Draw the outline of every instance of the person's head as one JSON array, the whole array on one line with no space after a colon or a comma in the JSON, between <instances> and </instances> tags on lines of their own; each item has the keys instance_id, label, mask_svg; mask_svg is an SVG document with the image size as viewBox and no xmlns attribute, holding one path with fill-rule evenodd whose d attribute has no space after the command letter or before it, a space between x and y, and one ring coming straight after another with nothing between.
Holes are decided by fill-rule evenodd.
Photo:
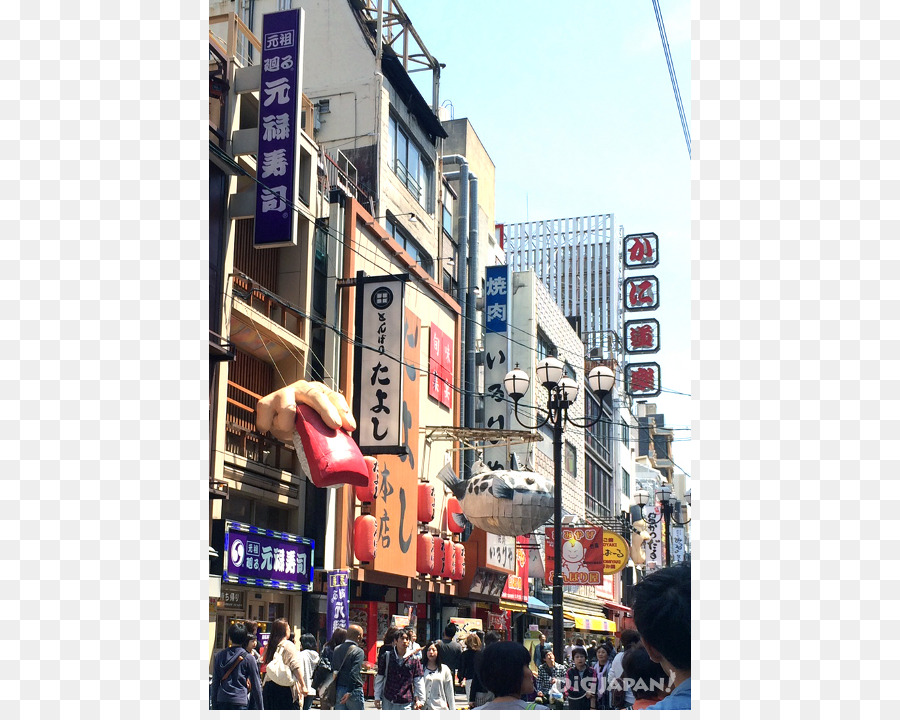
<instances>
[{"instance_id":1,"label":"person's head","mask_svg":"<svg viewBox=\"0 0 900 720\"><path fill-rule=\"evenodd\" d=\"M546 637L542 632L539 637L539 640L540 644L545 644L546 642Z\"/></svg>"},{"instance_id":2,"label":"person's head","mask_svg":"<svg viewBox=\"0 0 900 720\"><path fill-rule=\"evenodd\" d=\"M363 628L357 624L350 624L347 630L347 639L357 644L360 644L365 634Z\"/></svg>"},{"instance_id":3,"label":"person's head","mask_svg":"<svg viewBox=\"0 0 900 720\"><path fill-rule=\"evenodd\" d=\"M482 644L483 646L485 639L485 633L481 630L477 629L473 631L476 636L478 637Z\"/></svg>"},{"instance_id":4,"label":"person's head","mask_svg":"<svg viewBox=\"0 0 900 720\"><path fill-rule=\"evenodd\" d=\"M610 661L614 659L616 652L614 648L611 643L607 642L603 642L598 648L603 648L606 652Z\"/></svg>"},{"instance_id":5,"label":"person's head","mask_svg":"<svg viewBox=\"0 0 900 720\"><path fill-rule=\"evenodd\" d=\"M436 641L430 641L425 648L425 655L424 655L426 663L430 666L436 666L439 671L442 665L440 655L440 650Z\"/></svg>"},{"instance_id":6,"label":"person's head","mask_svg":"<svg viewBox=\"0 0 900 720\"><path fill-rule=\"evenodd\" d=\"M602 645L596 648L596 659L598 663L601 667L607 663L609 659L609 654L605 646Z\"/></svg>"},{"instance_id":7,"label":"person's head","mask_svg":"<svg viewBox=\"0 0 900 720\"><path fill-rule=\"evenodd\" d=\"M408 634L410 642L410 644L416 642L417 636L416 628L410 627L406 630L408 630Z\"/></svg>"},{"instance_id":8,"label":"person's head","mask_svg":"<svg viewBox=\"0 0 900 720\"><path fill-rule=\"evenodd\" d=\"M651 659L663 665L667 663L677 670L690 670L691 652L691 611L690 565L686 563L661 569L649 575L634 587L633 613L636 626Z\"/></svg>"},{"instance_id":9,"label":"person's head","mask_svg":"<svg viewBox=\"0 0 900 720\"><path fill-rule=\"evenodd\" d=\"M544 662L547 666L551 668L555 666L555 656L552 651L548 651L544 656Z\"/></svg>"},{"instance_id":10,"label":"person's head","mask_svg":"<svg viewBox=\"0 0 900 720\"><path fill-rule=\"evenodd\" d=\"M580 636L575 636L573 639L572 644L575 646L581 646L583 647L585 643L584 638Z\"/></svg>"},{"instance_id":11,"label":"person's head","mask_svg":"<svg viewBox=\"0 0 900 720\"><path fill-rule=\"evenodd\" d=\"M530 694L534 689L534 678L530 668L531 656L524 646L516 642L498 641L486 646L478 674L483 685L497 697Z\"/></svg>"},{"instance_id":12,"label":"person's head","mask_svg":"<svg viewBox=\"0 0 900 720\"><path fill-rule=\"evenodd\" d=\"M244 622L234 622L229 628L228 633L228 637L231 644L236 646L245 647L248 638L248 634Z\"/></svg>"},{"instance_id":13,"label":"person's head","mask_svg":"<svg viewBox=\"0 0 900 720\"><path fill-rule=\"evenodd\" d=\"M479 637L475 633L471 633L465 637L464 643L467 649L471 651L477 652L482 649L482 643Z\"/></svg>"},{"instance_id":14,"label":"person's head","mask_svg":"<svg viewBox=\"0 0 900 720\"><path fill-rule=\"evenodd\" d=\"M448 641L453 639L456 635L457 631L457 628L455 624L451 622L446 625L443 631L443 638Z\"/></svg>"},{"instance_id":15,"label":"person's head","mask_svg":"<svg viewBox=\"0 0 900 720\"><path fill-rule=\"evenodd\" d=\"M397 628L393 643L399 656L403 657L409 648L410 644L410 636L408 628Z\"/></svg>"},{"instance_id":16,"label":"person's head","mask_svg":"<svg viewBox=\"0 0 900 720\"><path fill-rule=\"evenodd\" d=\"M272 629L266 647L264 662L269 663L274 657L275 652L279 644L288 637L291 628L285 618L278 618L272 624Z\"/></svg>"},{"instance_id":17,"label":"person's head","mask_svg":"<svg viewBox=\"0 0 900 720\"><path fill-rule=\"evenodd\" d=\"M483 641L485 646L495 643L500 641L500 634L493 630L489 630L489 631L485 633Z\"/></svg>"},{"instance_id":18,"label":"person's head","mask_svg":"<svg viewBox=\"0 0 900 720\"><path fill-rule=\"evenodd\" d=\"M333 649L347 640L348 630L343 627L337 627L334 631L327 645L329 647Z\"/></svg>"},{"instance_id":19,"label":"person's head","mask_svg":"<svg viewBox=\"0 0 900 720\"><path fill-rule=\"evenodd\" d=\"M623 670L621 678L623 685L628 682L636 699L647 699L662 698L665 694L665 689L668 684L668 678L666 672L660 664L651 660L646 649L639 644L628 649L623 656L622 665Z\"/></svg>"},{"instance_id":20,"label":"person's head","mask_svg":"<svg viewBox=\"0 0 900 720\"><path fill-rule=\"evenodd\" d=\"M255 636L258 634L258 629L259 623L255 621L249 621L243 621L248 634Z\"/></svg>"},{"instance_id":21,"label":"person's head","mask_svg":"<svg viewBox=\"0 0 900 720\"><path fill-rule=\"evenodd\" d=\"M309 633L303 633L300 638L300 644L303 650L312 650L317 651L318 649L316 640L315 636Z\"/></svg>"},{"instance_id":22,"label":"person's head","mask_svg":"<svg viewBox=\"0 0 900 720\"><path fill-rule=\"evenodd\" d=\"M621 646L621 650L626 650L641 643L640 633L633 629L629 628L622 631L620 638Z\"/></svg>"},{"instance_id":23,"label":"person's head","mask_svg":"<svg viewBox=\"0 0 900 720\"><path fill-rule=\"evenodd\" d=\"M575 667L581 670L586 666L587 658L587 651L581 646L576 646L572 652L572 656Z\"/></svg>"}]
</instances>

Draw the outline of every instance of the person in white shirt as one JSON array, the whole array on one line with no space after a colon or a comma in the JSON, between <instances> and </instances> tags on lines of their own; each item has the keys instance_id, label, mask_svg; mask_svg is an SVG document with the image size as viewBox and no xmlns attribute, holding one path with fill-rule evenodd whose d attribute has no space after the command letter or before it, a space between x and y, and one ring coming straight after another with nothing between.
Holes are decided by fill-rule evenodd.
<instances>
[{"instance_id":1,"label":"person in white shirt","mask_svg":"<svg viewBox=\"0 0 900 720\"><path fill-rule=\"evenodd\" d=\"M608 676L609 689L617 689L617 683L612 682L623 676L623 662L625 651L640 645L641 640L640 635L636 630L628 628L622 631L620 638L622 646L620 652L614 656ZM610 708L613 709L626 709L631 707L635 701L635 697L631 687L626 687L624 697L624 706L621 708Z\"/></svg>"},{"instance_id":2,"label":"person in white shirt","mask_svg":"<svg viewBox=\"0 0 900 720\"><path fill-rule=\"evenodd\" d=\"M455 691L452 673L447 665L441 663L439 650L436 642L430 642L424 650L425 660L423 667L425 687L425 709L446 709L455 710Z\"/></svg>"}]
</instances>

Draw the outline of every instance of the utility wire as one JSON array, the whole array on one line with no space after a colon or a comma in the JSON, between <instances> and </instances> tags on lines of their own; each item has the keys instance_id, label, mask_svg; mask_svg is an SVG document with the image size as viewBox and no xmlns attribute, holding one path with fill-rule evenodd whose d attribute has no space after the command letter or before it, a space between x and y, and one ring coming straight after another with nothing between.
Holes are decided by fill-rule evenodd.
<instances>
[{"instance_id":1,"label":"utility wire","mask_svg":"<svg viewBox=\"0 0 900 720\"><path fill-rule=\"evenodd\" d=\"M658 0L652 0L669 73L688 152L691 158L691 142L689 125L686 119L676 75L662 15Z\"/></svg>"}]
</instances>

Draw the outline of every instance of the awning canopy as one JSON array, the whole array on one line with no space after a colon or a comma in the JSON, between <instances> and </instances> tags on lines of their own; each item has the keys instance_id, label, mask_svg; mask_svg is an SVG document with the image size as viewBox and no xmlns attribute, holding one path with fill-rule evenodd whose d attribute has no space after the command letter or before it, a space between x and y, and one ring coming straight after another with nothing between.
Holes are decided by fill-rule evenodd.
<instances>
[{"instance_id":1,"label":"awning canopy","mask_svg":"<svg viewBox=\"0 0 900 720\"><path fill-rule=\"evenodd\" d=\"M570 619L574 622L576 628L596 632L608 632L612 633L616 632L616 623L605 618L601 618L583 615L577 613L565 612L564 616Z\"/></svg>"},{"instance_id":2,"label":"awning canopy","mask_svg":"<svg viewBox=\"0 0 900 720\"><path fill-rule=\"evenodd\" d=\"M543 602L539 599L534 596L529 596L527 600L527 606L529 611L535 611L545 613L550 610L550 606Z\"/></svg>"},{"instance_id":3,"label":"awning canopy","mask_svg":"<svg viewBox=\"0 0 900 720\"><path fill-rule=\"evenodd\" d=\"M532 616L546 619L553 620L553 616L549 613L537 612L533 611L528 614L532 615Z\"/></svg>"},{"instance_id":4,"label":"awning canopy","mask_svg":"<svg viewBox=\"0 0 900 720\"><path fill-rule=\"evenodd\" d=\"M499 603L500 609L504 611L521 612L526 612L528 608L524 603L509 600L501 599Z\"/></svg>"}]
</instances>

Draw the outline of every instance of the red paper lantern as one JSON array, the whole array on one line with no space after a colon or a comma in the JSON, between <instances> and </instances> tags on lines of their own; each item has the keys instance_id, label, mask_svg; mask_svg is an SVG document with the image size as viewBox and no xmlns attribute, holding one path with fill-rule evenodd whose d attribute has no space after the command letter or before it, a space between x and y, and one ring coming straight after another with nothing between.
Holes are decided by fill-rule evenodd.
<instances>
[{"instance_id":1,"label":"red paper lantern","mask_svg":"<svg viewBox=\"0 0 900 720\"><path fill-rule=\"evenodd\" d=\"M465 546L461 543L454 543L455 559L455 571L453 575L453 580L461 580L465 574Z\"/></svg>"},{"instance_id":2,"label":"red paper lantern","mask_svg":"<svg viewBox=\"0 0 900 720\"><path fill-rule=\"evenodd\" d=\"M375 518L370 514L358 516L354 522L353 537L353 547L355 557L361 562L371 562L374 560L376 551L376 534L377 526Z\"/></svg>"},{"instance_id":3,"label":"red paper lantern","mask_svg":"<svg viewBox=\"0 0 900 720\"><path fill-rule=\"evenodd\" d=\"M455 549L453 543L449 541L444 541L444 560L442 576L443 577L448 579L453 578L456 572L456 560Z\"/></svg>"},{"instance_id":4,"label":"red paper lantern","mask_svg":"<svg viewBox=\"0 0 900 720\"><path fill-rule=\"evenodd\" d=\"M435 549L434 537L427 533L419 533L417 543L417 562L416 564L417 572L421 574L432 574L434 569L435 559L434 549Z\"/></svg>"},{"instance_id":5,"label":"red paper lantern","mask_svg":"<svg viewBox=\"0 0 900 720\"><path fill-rule=\"evenodd\" d=\"M356 497L359 502L373 502L377 494L378 484L378 479L377 464L374 468L370 458L366 456L366 460L369 465L369 477L367 486L356 486L355 491Z\"/></svg>"},{"instance_id":6,"label":"red paper lantern","mask_svg":"<svg viewBox=\"0 0 900 720\"><path fill-rule=\"evenodd\" d=\"M450 497L447 503L447 519L448 529L453 533L462 533L464 530L464 526L455 521L453 517L454 512L455 513L462 515L463 513L459 500L454 497Z\"/></svg>"},{"instance_id":7,"label":"red paper lantern","mask_svg":"<svg viewBox=\"0 0 900 720\"><path fill-rule=\"evenodd\" d=\"M434 517L435 505L434 491L433 486L429 483L418 483L418 508L417 517L419 522L428 523L432 521Z\"/></svg>"},{"instance_id":8,"label":"red paper lantern","mask_svg":"<svg viewBox=\"0 0 900 720\"><path fill-rule=\"evenodd\" d=\"M434 549L434 563L433 570L431 574L435 576L444 577L445 551L444 549L445 541L439 537L435 537L433 545Z\"/></svg>"}]
</instances>

